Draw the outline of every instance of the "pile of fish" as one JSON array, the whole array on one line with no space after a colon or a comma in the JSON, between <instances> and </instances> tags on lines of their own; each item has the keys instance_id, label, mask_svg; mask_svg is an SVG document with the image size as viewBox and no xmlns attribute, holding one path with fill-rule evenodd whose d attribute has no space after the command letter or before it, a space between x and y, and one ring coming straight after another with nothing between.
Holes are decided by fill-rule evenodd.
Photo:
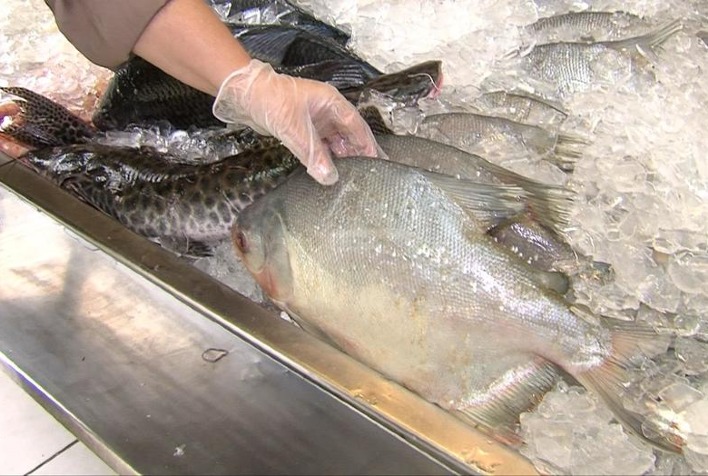
<instances>
[{"instance_id":1,"label":"pile of fish","mask_svg":"<svg viewBox=\"0 0 708 476\"><path fill-rule=\"evenodd\" d=\"M212 98L177 81L136 57L114 76L92 120L101 133L46 100L20 88L4 88L23 109L25 119L5 131L42 148L22 156L21 161L130 228L183 255L207 255L230 234L239 257L269 297L303 327L422 396L512 445L522 444L518 415L533 409L545 395L577 382L605 404L628 431L660 450L647 464L671 459L665 454L686 451L693 468L701 469L701 432L695 395L674 407L665 402L682 400L648 390L642 373L650 371L652 380L670 379L672 370L657 369L655 362L666 361L667 349L682 346L682 337L655 331L651 324L603 318L582 297L584 283L613 283L613 269L570 246L573 201L577 198L573 175L595 140L591 132L572 129L579 112L573 108L576 96L615 84L654 83L654 69L662 60L660 47L684 27L678 19L658 23L623 11L570 12L543 18L520 28L518 47L502 58L477 95L462 103L448 96L432 102L441 85L440 61L427 61L387 75L351 52L351 35L318 20L285 0L244 2L212 0L215 9L253 56L269 62L281 72L330 82L358 107L373 129L385 157L337 159L340 180L332 187L318 186L278 142L247 131L221 129L211 114ZM237 145L204 162L147 148L111 146L111 136L144 128L186 129L185 140ZM577 471L573 463L549 457L535 461L541 470L558 473ZM73 127L56 129L57 115Z\"/></svg>"}]
</instances>

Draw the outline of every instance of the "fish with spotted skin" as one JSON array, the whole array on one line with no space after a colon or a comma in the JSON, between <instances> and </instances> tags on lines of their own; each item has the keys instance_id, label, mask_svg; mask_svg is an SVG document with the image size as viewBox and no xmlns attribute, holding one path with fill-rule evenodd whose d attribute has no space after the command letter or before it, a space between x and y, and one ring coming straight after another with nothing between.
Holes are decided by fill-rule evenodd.
<instances>
[{"instance_id":1,"label":"fish with spotted skin","mask_svg":"<svg viewBox=\"0 0 708 476\"><path fill-rule=\"evenodd\" d=\"M38 173L100 210L113 217L130 229L180 254L196 256L210 255L212 245L228 237L229 231L240 211L269 190L275 187L291 172L299 166L299 161L285 148L277 143L268 145L264 142L260 147L212 163L197 165L176 163L167 155L146 147L140 149L111 147L98 144L71 145L31 151L18 159Z\"/></svg>"},{"instance_id":2,"label":"fish with spotted skin","mask_svg":"<svg viewBox=\"0 0 708 476\"><path fill-rule=\"evenodd\" d=\"M2 113L0 129L0 133L3 133L27 145L34 147L43 147L74 143L82 143L94 137L96 133L95 128L81 119L59 104L43 96L23 87L0 87L0 91L10 95L15 107L6 114ZM7 124L4 118L8 119Z\"/></svg>"},{"instance_id":3,"label":"fish with spotted skin","mask_svg":"<svg viewBox=\"0 0 708 476\"><path fill-rule=\"evenodd\" d=\"M229 131L206 140L214 143L235 142L243 149L239 154L208 162L195 160L185 162L183 158L148 147L120 147L100 144L96 131L70 112L46 97L22 88L2 88L17 98L22 107L14 111L4 132L14 139L37 148L14 157L19 161L84 201L111 216L132 230L179 254L205 256L210 254L212 245L228 237L230 228L239 212L258 197L276 186L299 165L299 161L274 138L261 136L248 129Z\"/></svg>"},{"instance_id":4,"label":"fish with spotted skin","mask_svg":"<svg viewBox=\"0 0 708 476\"><path fill-rule=\"evenodd\" d=\"M622 407L621 398L629 366L637 356L666 350L667 341L651 330L628 324L602 325L578 309L571 309L560 297L537 280L535 271L513 254L499 247L485 232L492 225L519 212L516 187L478 184L386 161L358 158L335 160L340 175L338 183L323 188L301 171L293 173L285 182L240 213L233 231L233 242L244 263L272 300L306 329L329 340L344 351L430 401L499 435L505 433L503 427L550 388L561 367L608 404L620 421L641 436L645 418ZM680 442L659 438L653 443L665 449L679 451Z\"/></svg>"}]
</instances>

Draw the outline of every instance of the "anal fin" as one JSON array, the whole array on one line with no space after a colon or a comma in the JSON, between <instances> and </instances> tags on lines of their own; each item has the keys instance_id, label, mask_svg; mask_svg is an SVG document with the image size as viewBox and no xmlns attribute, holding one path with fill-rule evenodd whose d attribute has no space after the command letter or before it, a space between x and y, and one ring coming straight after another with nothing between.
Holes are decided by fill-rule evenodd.
<instances>
[{"instance_id":1,"label":"anal fin","mask_svg":"<svg viewBox=\"0 0 708 476\"><path fill-rule=\"evenodd\" d=\"M558 367L546 360L539 357L530 357L530 361L515 366L507 370L483 389L459 402L455 406L453 413L463 420L486 431L499 440L508 444L517 445L521 442L516 430L519 423L519 415L523 412L533 409L542 399L545 394L555 385L561 374Z\"/></svg>"}]
</instances>

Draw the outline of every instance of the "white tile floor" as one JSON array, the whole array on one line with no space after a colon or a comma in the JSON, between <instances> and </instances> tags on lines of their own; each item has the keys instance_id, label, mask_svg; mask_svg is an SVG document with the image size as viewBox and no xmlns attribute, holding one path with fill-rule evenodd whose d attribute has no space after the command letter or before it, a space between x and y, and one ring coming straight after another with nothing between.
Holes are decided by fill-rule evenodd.
<instances>
[{"instance_id":1,"label":"white tile floor","mask_svg":"<svg viewBox=\"0 0 708 476\"><path fill-rule=\"evenodd\" d=\"M2 370L0 370L0 475L114 475L117 474L101 460L36 402Z\"/></svg>"}]
</instances>

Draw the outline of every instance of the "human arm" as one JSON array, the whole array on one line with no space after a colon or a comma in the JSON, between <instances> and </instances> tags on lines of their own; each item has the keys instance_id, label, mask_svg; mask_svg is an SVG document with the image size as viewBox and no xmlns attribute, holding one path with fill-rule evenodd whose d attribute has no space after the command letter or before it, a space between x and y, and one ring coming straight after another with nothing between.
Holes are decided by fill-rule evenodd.
<instances>
[{"instance_id":1,"label":"human arm","mask_svg":"<svg viewBox=\"0 0 708 476\"><path fill-rule=\"evenodd\" d=\"M217 117L225 122L241 123L278 138L296 155L318 181L329 185L337 180L337 174L331 161L329 149L336 155L376 155L375 141L368 127L356 110L332 87L323 83L277 74L267 65L251 59L243 47L216 15L202 0L146 0L145 4L132 0L112 3L105 0L47 0L53 9L61 28L63 22L74 22L88 11L93 14L83 35L75 35L74 44L84 46L84 54L104 38L120 36L114 21L132 37L136 27L145 23L131 47L132 51L181 81L217 97L214 110ZM106 54L114 45L107 40L102 48L97 48L88 59L114 68L118 64L107 64L131 52L123 50ZM126 9L141 13L135 24L126 23ZM111 17L101 16L100 5L107 11L116 10ZM70 41L72 33L70 28L63 28ZM148 3L154 11L142 9Z\"/></svg>"}]
</instances>

